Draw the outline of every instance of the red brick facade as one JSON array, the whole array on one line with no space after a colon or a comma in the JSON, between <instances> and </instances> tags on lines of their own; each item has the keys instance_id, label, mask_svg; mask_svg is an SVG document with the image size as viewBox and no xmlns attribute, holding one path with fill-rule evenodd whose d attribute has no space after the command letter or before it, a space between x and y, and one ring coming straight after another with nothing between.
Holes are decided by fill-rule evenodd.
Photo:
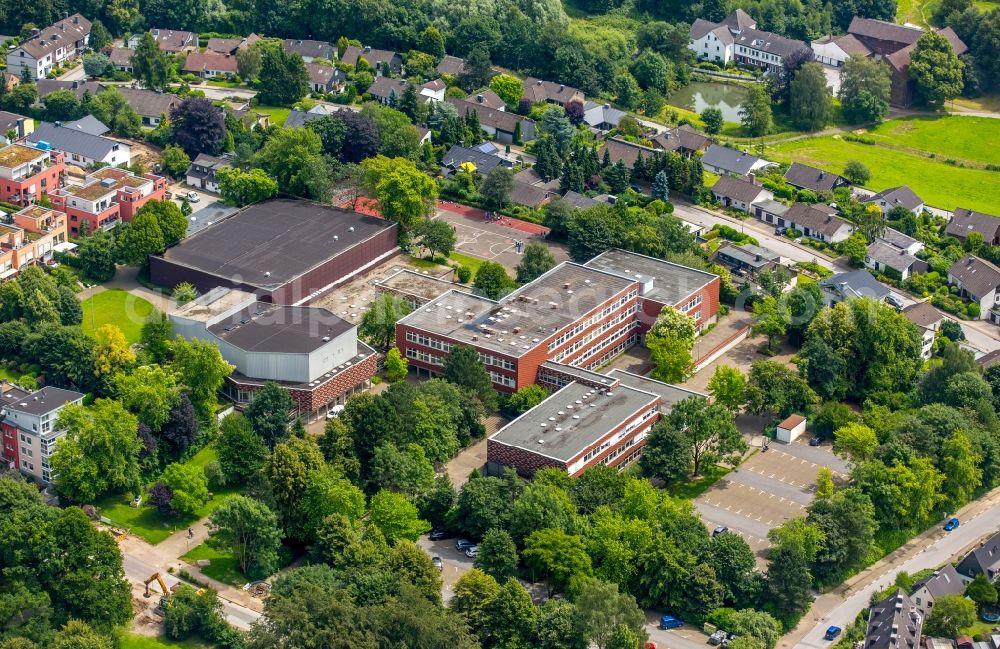
<instances>
[{"instance_id":1,"label":"red brick facade","mask_svg":"<svg viewBox=\"0 0 1000 649\"><path fill-rule=\"evenodd\" d=\"M697 315L696 324L700 329L713 321L718 311L720 296L720 279L716 277L701 288L687 296L676 304L669 305L683 311L683 307L699 296L701 297L701 303L683 312L693 317ZM665 305L660 302L646 298L640 298L641 307L640 318L641 331L644 335L653 324Z\"/></svg>"},{"instance_id":2,"label":"red brick facade","mask_svg":"<svg viewBox=\"0 0 1000 649\"><path fill-rule=\"evenodd\" d=\"M4 459L8 462L13 462L13 466L16 468L20 466L19 458L17 434L17 429L7 424L0 424L0 431L2 431L2 454Z\"/></svg>"}]
</instances>

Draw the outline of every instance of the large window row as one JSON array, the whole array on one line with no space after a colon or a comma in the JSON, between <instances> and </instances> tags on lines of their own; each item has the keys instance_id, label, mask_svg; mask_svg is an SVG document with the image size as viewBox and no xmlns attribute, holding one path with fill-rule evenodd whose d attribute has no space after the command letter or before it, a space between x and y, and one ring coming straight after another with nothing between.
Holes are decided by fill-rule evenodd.
<instances>
[{"instance_id":1,"label":"large window row","mask_svg":"<svg viewBox=\"0 0 1000 649\"><path fill-rule=\"evenodd\" d=\"M409 347L406 350L406 355L408 358L418 360L425 363L438 366L443 365L442 357L430 354L421 350L417 350Z\"/></svg>"},{"instance_id":2,"label":"large window row","mask_svg":"<svg viewBox=\"0 0 1000 649\"><path fill-rule=\"evenodd\" d=\"M607 317L617 309L624 307L629 301L638 296L638 290L633 290L615 302L607 306L603 309L586 320L579 323L572 329L565 332L555 340L548 344L548 351L552 351L589 327L594 325ZM627 313L632 313L639 309L637 304L628 309Z\"/></svg>"},{"instance_id":3,"label":"large window row","mask_svg":"<svg viewBox=\"0 0 1000 649\"><path fill-rule=\"evenodd\" d=\"M432 338L428 336L411 331L406 331L406 340L420 345L448 353L452 348L452 344L444 341Z\"/></svg>"},{"instance_id":4,"label":"large window row","mask_svg":"<svg viewBox=\"0 0 1000 649\"><path fill-rule=\"evenodd\" d=\"M490 370L489 375L493 383L501 385L508 387L514 387L516 383L514 378L495 372L491 371Z\"/></svg>"},{"instance_id":5,"label":"large window row","mask_svg":"<svg viewBox=\"0 0 1000 649\"><path fill-rule=\"evenodd\" d=\"M608 330L626 320L630 319L638 310L638 305L635 304L620 313L614 318L602 324L599 328L592 331L569 347L558 354L554 359L557 362L561 361L579 350L585 346L595 338L603 334ZM601 345L594 348L600 349Z\"/></svg>"},{"instance_id":6,"label":"large window row","mask_svg":"<svg viewBox=\"0 0 1000 649\"><path fill-rule=\"evenodd\" d=\"M700 293L683 305L680 310L685 313L689 311L702 303L703 299L702 295Z\"/></svg>"}]
</instances>

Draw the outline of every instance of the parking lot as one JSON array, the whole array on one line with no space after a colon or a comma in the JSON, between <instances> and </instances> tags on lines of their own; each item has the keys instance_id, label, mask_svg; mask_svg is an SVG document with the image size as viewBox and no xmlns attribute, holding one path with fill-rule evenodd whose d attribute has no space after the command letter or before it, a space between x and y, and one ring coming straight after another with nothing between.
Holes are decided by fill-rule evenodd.
<instances>
[{"instance_id":1,"label":"parking lot","mask_svg":"<svg viewBox=\"0 0 1000 649\"><path fill-rule=\"evenodd\" d=\"M223 203L217 195L198 189L193 188L183 183L176 183L166 188L172 195L172 199L179 208L188 192L192 192L198 196L198 201L189 201L192 212L188 219L188 225L187 236L190 236L228 216L236 213L237 209Z\"/></svg>"},{"instance_id":2,"label":"parking lot","mask_svg":"<svg viewBox=\"0 0 1000 649\"><path fill-rule=\"evenodd\" d=\"M847 478L848 468L845 462L833 454L830 444L811 448L804 436L791 444L770 443L767 452L758 452L696 499L695 504L710 530L721 525L742 536L755 552L761 565L770 545L767 536L768 532L790 518L802 516L814 495L816 478L821 467L829 467L834 473L835 480L843 481Z\"/></svg>"}]
</instances>

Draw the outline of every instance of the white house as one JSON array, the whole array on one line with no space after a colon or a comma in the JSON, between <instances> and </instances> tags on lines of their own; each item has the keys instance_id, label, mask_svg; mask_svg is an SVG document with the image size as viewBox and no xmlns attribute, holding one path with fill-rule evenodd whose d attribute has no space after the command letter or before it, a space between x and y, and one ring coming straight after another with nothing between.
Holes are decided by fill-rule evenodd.
<instances>
[{"instance_id":1,"label":"white house","mask_svg":"<svg viewBox=\"0 0 1000 649\"><path fill-rule=\"evenodd\" d=\"M923 615L930 615L936 600L947 595L960 596L964 594L967 583L952 565L948 564L935 572L930 576L916 583L910 596L919 612Z\"/></svg>"},{"instance_id":2,"label":"white house","mask_svg":"<svg viewBox=\"0 0 1000 649\"><path fill-rule=\"evenodd\" d=\"M747 178L727 175L720 177L711 190L714 197L723 207L735 209L745 212L750 212L751 205L760 201L771 200L775 197L771 191Z\"/></svg>"},{"instance_id":3,"label":"white house","mask_svg":"<svg viewBox=\"0 0 1000 649\"><path fill-rule=\"evenodd\" d=\"M870 56L871 52L868 48L851 34L845 34L838 36L828 35L816 40L812 41L811 45L816 61L828 66L837 67L843 66L849 56L856 53L861 54L866 57Z\"/></svg>"},{"instance_id":4,"label":"white house","mask_svg":"<svg viewBox=\"0 0 1000 649\"><path fill-rule=\"evenodd\" d=\"M921 355L925 360L931 358L935 336L943 320L943 315L928 302L918 302L903 309L902 314L920 329L922 338Z\"/></svg>"},{"instance_id":5,"label":"white house","mask_svg":"<svg viewBox=\"0 0 1000 649\"><path fill-rule=\"evenodd\" d=\"M76 125L83 120L62 124L41 122L32 133L27 136L26 141L37 148L57 150L65 154L67 164L85 167L98 163L103 163L109 166L129 165L131 161L130 148L129 144L83 130Z\"/></svg>"},{"instance_id":6,"label":"white house","mask_svg":"<svg viewBox=\"0 0 1000 649\"><path fill-rule=\"evenodd\" d=\"M885 189L861 201L866 204L877 204L885 215L895 207L901 206L917 214L921 213L924 209L924 201L918 196L908 187L904 185Z\"/></svg>"},{"instance_id":7,"label":"white house","mask_svg":"<svg viewBox=\"0 0 1000 649\"><path fill-rule=\"evenodd\" d=\"M960 295L980 305L980 319L986 318L995 323L1000 323L1000 316L992 310L1000 303L1000 268L989 262L968 253L967 255L952 265L948 271L948 282L959 289Z\"/></svg>"},{"instance_id":8,"label":"white house","mask_svg":"<svg viewBox=\"0 0 1000 649\"><path fill-rule=\"evenodd\" d=\"M756 21L742 10L738 9L729 15L720 23L713 23L698 18L692 25L689 31L689 47L698 58L725 65L732 61L738 64L761 68L768 72L776 73L784 68L784 58L801 50L809 50L804 42L786 38L780 35L756 29Z\"/></svg>"},{"instance_id":9,"label":"white house","mask_svg":"<svg viewBox=\"0 0 1000 649\"><path fill-rule=\"evenodd\" d=\"M34 80L46 77L52 69L65 61L76 57L87 48L91 27L91 22L78 13L67 17L42 30L35 29L29 37L21 42L19 46L6 55L7 72L21 77L25 69Z\"/></svg>"}]
</instances>

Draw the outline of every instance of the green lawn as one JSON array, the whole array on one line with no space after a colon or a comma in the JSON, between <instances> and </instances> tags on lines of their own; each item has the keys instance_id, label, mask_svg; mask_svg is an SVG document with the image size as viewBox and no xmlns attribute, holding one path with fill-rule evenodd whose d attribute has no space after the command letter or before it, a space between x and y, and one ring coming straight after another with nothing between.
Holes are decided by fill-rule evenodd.
<instances>
[{"instance_id":1,"label":"green lawn","mask_svg":"<svg viewBox=\"0 0 1000 649\"><path fill-rule=\"evenodd\" d=\"M847 141L834 135L782 143L767 148L765 157L781 162L797 161L841 174L848 160L859 160L871 170L872 176L866 187L875 191L899 185L907 185L932 206L950 210L960 206L1000 215L1000 199L994 190L1000 177L999 173L975 168L963 168L945 163L943 154L934 159L917 154L892 149L879 145L869 145ZM911 135L912 139L922 139L924 135ZM951 144L942 147L951 150Z\"/></svg>"},{"instance_id":2,"label":"green lawn","mask_svg":"<svg viewBox=\"0 0 1000 649\"><path fill-rule=\"evenodd\" d=\"M896 22L901 23L909 23L917 25L924 28L928 27L927 21L933 13L937 0L899 0L897 6Z\"/></svg>"},{"instance_id":3,"label":"green lawn","mask_svg":"<svg viewBox=\"0 0 1000 649\"><path fill-rule=\"evenodd\" d=\"M209 501L192 516L164 517L153 507L146 505L144 496L144 504L137 508L131 507L130 503L134 494L118 494L108 496L96 503L101 515L111 520L115 525L128 529L134 534L153 544L163 541L173 533L185 529L196 521L209 515L227 499L239 492L234 488L226 487L214 492L214 498ZM217 459L217 453L214 447L207 446L185 462L202 468L210 462Z\"/></svg>"},{"instance_id":4,"label":"green lawn","mask_svg":"<svg viewBox=\"0 0 1000 649\"><path fill-rule=\"evenodd\" d=\"M151 637L130 633L122 636L119 645L120 649L207 649L212 646L195 640L175 641L168 640L160 637Z\"/></svg>"},{"instance_id":5,"label":"green lawn","mask_svg":"<svg viewBox=\"0 0 1000 649\"><path fill-rule=\"evenodd\" d=\"M277 126L282 126L292 109L285 107L276 107L259 105L251 109L259 113L269 114L270 118L270 124Z\"/></svg>"},{"instance_id":6,"label":"green lawn","mask_svg":"<svg viewBox=\"0 0 1000 649\"><path fill-rule=\"evenodd\" d=\"M142 325L153 309L153 305L146 300L120 289L110 289L94 295L81 303L83 314L82 328L88 333L93 333L101 326L109 323L117 325L122 331L127 341L131 344L139 341Z\"/></svg>"},{"instance_id":7,"label":"green lawn","mask_svg":"<svg viewBox=\"0 0 1000 649\"><path fill-rule=\"evenodd\" d=\"M702 475L697 479L688 481L682 484L671 485L667 487L668 493L675 498L694 499L706 491L720 479L732 470L718 465L712 465L702 469Z\"/></svg>"},{"instance_id":8,"label":"green lawn","mask_svg":"<svg viewBox=\"0 0 1000 649\"><path fill-rule=\"evenodd\" d=\"M0 368L0 379L5 379L9 381L16 381L20 376L15 374L8 370L4 368Z\"/></svg>"},{"instance_id":9,"label":"green lawn","mask_svg":"<svg viewBox=\"0 0 1000 649\"><path fill-rule=\"evenodd\" d=\"M873 138L883 145L903 147L941 157L987 164L1000 164L1000 150L995 144L1000 141L1000 120L989 118L958 116L929 116L889 120L864 135Z\"/></svg>"},{"instance_id":10,"label":"green lawn","mask_svg":"<svg viewBox=\"0 0 1000 649\"><path fill-rule=\"evenodd\" d=\"M243 87L241 83L233 81L217 80L207 80L206 85L214 87L225 88L238 88Z\"/></svg>"},{"instance_id":11,"label":"green lawn","mask_svg":"<svg viewBox=\"0 0 1000 649\"><path fill-rule=\"evenodd\" d=\"M960 97L953 100L948 104L950 109L952 104L963 107L970 110L981 111L1000 111L1000 93L995 93L991 94L986 94L976 98L966 98ZM992 3L996 6L1000 6L1000 3Z\"/></svg>"},{"instance_id":12,"label":"green lawn","mask_svg":"<svg viewBox=\"0 0 1000 649\"><path fill-rule=\"evenodd\" d=\"M452 252L449 257L453 261L457 262L462 265L470 269L473 277L484 262L485 260L467 255L457 252Z\"/></svg>"},{"instance_id":13,"label":"green lawn","mask_svg":"<svg viewBox=\"0 0 1000 649\"><path fill-rule=\"evenodd\" d=\"M237 560L231 555L220 551L211 546L208 542L204 542L180 557L189 563L197 565L197 560L207 560L211 561L210 565L201 567L202 573L209 577L234 586L242 587L249 580L240 572Z\"/></svg>"}]
</instances>

